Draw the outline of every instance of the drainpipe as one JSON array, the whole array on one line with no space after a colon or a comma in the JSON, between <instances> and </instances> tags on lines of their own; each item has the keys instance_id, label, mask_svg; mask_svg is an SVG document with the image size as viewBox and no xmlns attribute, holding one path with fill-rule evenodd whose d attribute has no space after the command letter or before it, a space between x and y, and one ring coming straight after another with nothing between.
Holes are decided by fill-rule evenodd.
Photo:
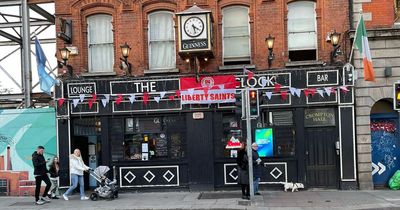
<instances>
[{"instance_id":1,"label":"drainpipe","mask_svg":"<svg viewBox=\"0 0 400 210\"><path fill-rule=\"evenodd\" d=\"M350 30L353 30L354 29L353 24L353 0L349 0L349 18Z\"/></svg>"}]
</instances>

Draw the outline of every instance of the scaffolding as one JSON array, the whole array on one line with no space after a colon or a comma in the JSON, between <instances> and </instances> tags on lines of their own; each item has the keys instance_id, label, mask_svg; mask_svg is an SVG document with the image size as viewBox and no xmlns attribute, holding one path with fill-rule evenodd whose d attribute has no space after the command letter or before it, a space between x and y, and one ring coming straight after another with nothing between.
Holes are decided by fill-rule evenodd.
<instances>
[{"instance_id":1,"label":"scaffolding","mask_svg":"<svg viewBox=\"0 0 400 210\"><path fill-rule=\"evenodd\" d=\"M51 44L55 45L56 41L55 34L55 16L42 7L50 5L54 6L54 0L0 0L0 48L11 47L15 48L0 56L0 72L6 77L0 76L1 87L0 92L0 109L5 108L28 108L49 105L52 96L42 93L32 93L32 91L39 83L32 84L32 72L36 72L32 66L31 58L35 56L35 52L31 50L31 44L34 44L34 38L38 37L42 44ZM13 60L13 67L8 67L8 69L3 65L6 59L19 54L19 63ZM53 25L54 31L49 38L39 38L42 33L46 33ZM57 68L52 68L48 61L46 65L46 70L55 77ZM20 75L15 73L15 67L18 63L21 70ZM8 89L11 83L16 89Z\"/></svg>"}]
</instances>

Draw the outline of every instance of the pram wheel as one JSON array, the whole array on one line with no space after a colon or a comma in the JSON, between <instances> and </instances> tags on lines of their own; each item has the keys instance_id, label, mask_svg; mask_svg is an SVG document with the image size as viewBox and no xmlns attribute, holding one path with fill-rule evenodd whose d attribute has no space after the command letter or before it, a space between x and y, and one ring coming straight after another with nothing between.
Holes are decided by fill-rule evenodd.
<instances>
[{"instance_id":1,"label":"pram wheel","mask_svg":"<svg viewBox=\"0 0 400 210\"><path fill-rule=\"evenodd\" d=\"M113 198L118 198L118 191L115 191L113 196L115 197Z\"/></svg>"},{"instance_id":2,"label":"pram wheel","mask_svg":"<svg viewBox=\"0 0 400 210\"><path fill-rule=\"evenodd\" d=\"M90 199L93 201L97 201L99 197L97 193L93 193L90 195Z\"/></svg>"}]
</instances>

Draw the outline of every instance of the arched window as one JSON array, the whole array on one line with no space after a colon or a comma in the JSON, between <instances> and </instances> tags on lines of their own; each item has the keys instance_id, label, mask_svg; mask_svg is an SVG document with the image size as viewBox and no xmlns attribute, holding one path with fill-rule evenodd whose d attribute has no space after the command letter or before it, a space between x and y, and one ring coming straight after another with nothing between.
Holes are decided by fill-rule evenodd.
<instances>
[{"instance_id":1,"label":"arched window","mask_svg":"<svg viewBox=\"0 0 400 210\"><path fill-rule=\"evenodd\" d=\"M90 73L103 72L113 72L114 58L114 49L112 25L112 16L104 14L98 14L87 17L88 37L88 69Z\"/></svg>"},{"instance_id":2,"label":"arched window","mask_svg":"<svg viewBox=\"0 0 400 210\"><path fill-rule=\"evenodd\" d=\"M148 38L149 60L149 70L171 69L176 68L175 41L175 33L174 28L173 13L165 11L160 11L149 14L149 31Z\"/></svg>"},{"instance_id":3,"label":"arched window","mask_svg":"<svg viewBox=\"0 0 400 210\"><path fill-rule=\"evenodd\" d=\"M316 48L317 44L316 29L316 21L315 2L309 1L298 1L288 4L288 39L289 61L316 60Z\"/></svg>"},{"instance_id":4,"label":"arched window","mask_svg":"<svg viewBox=\"0 0 400 210\"><path fill-rule=\"evenodd\" d=\"M247 7L241 6L231 6L225 8L222 10L223 18L223 60L224 64L231 63L250 63L250 37L249 12Z\"/></svg>"}]
</instances>

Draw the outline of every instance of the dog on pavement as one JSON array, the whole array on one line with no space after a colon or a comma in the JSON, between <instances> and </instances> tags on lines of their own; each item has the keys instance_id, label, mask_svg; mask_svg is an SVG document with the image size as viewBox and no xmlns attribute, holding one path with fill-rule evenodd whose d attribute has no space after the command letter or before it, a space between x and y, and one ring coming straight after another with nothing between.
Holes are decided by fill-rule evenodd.
<instances>
[{"instance_id":1,"label":"dog on pavement","mask_svg":"<svg viewBox=\"0 0 400 210\"><path fill-rule=\"evenodd\" d=\"M298 189L302 189L304 188L304 184L302 183L285 182L284 182L280 182L278 183L283 184L284 188L284 191L287 192L288 188L290 191L290 188L292 192L298 191Z\"/></svg>"}]
</instances>

